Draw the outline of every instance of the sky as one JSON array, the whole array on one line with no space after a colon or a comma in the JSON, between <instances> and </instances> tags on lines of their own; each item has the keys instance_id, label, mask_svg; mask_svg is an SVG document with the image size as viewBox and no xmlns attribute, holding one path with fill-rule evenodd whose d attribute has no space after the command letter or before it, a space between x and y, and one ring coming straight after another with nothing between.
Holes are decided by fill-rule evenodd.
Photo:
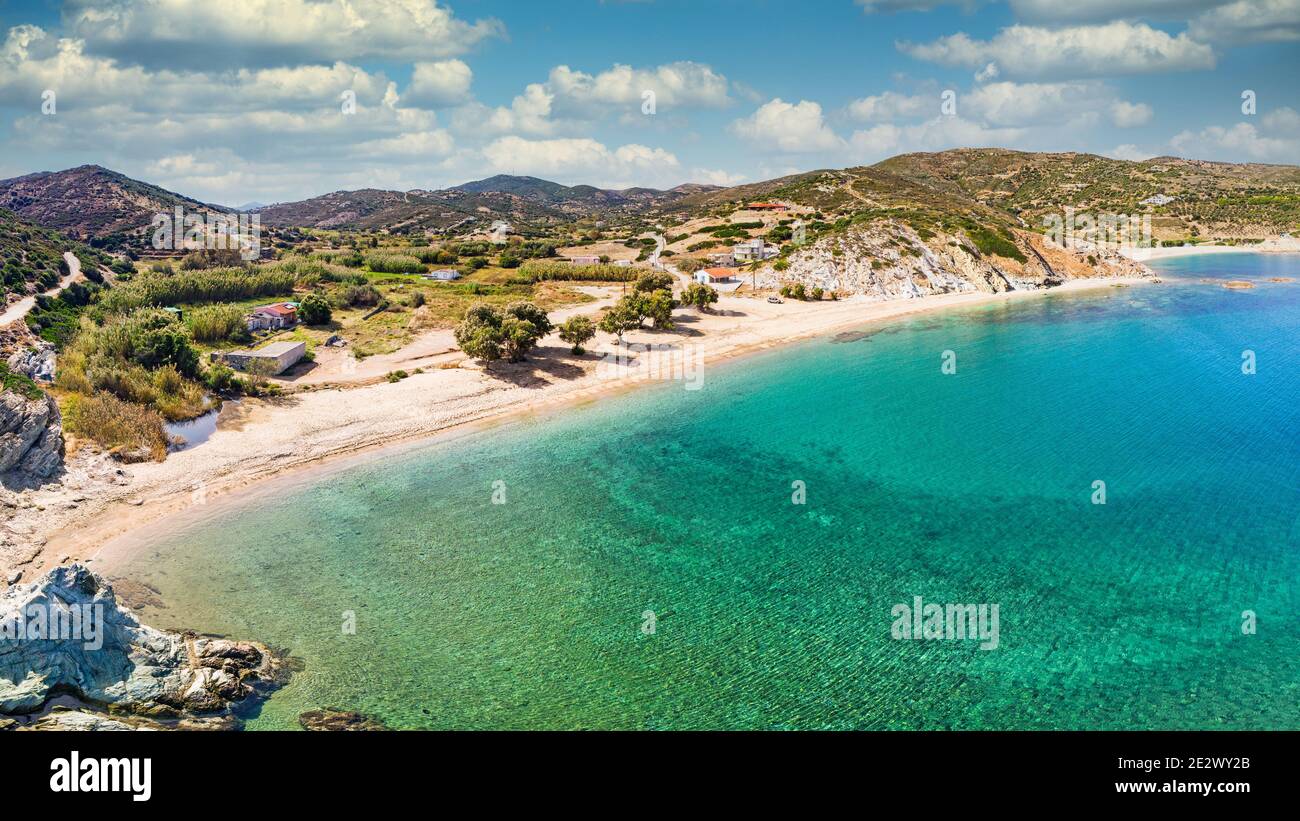
<instances>
[{"instance_id":1,"label":"sky","mask_svg":"<svg viewBox=\"0 0 1300 821\"><path fill-rule=\"evenodd\" d=\"M899 153L963 147L1090 152L1123 159L1170 155L1225 161L1300 164L1300 0L748 0L450 0L0 0L0 178L94 163L205 201L229 205L291 201L341 189L438 189L498 173L535 175L567 184L668 187L691 181L730 186L813 169L871 164Z\"/></svg>"}]
</instances>

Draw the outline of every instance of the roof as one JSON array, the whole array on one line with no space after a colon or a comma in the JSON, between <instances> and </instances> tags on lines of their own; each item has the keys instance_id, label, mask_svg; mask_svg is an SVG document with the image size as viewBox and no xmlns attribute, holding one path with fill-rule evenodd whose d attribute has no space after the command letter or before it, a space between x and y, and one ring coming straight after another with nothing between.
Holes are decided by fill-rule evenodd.
<instances>
[{"instance_id":1,"label":"roof","mask_svg":"<svg viewBox=\"0 0 1300 821\"><path fill-rule=\"evenodd\" d=\"M711 278L720 279L730 278L736 276L736 269L732 268L707 268L702 271Z\"/></svg>"},{"instance_id":2,"label":"roof","mask_svg":"<svg viewBox=\"0 0 1300 821\"><path fill-rule=\"evenodd\" d=\"M784 208L786 207L783 203L763 202L755 202L748 205L749 209L760 208Z\"/></svg>"},{"instance_id":3,"label":"roof","mask_svg":"<svg viewBox=\"0 0 1300 821\"><path fill-rule=\"evenodd\" d=\"M260 349L252 352L246 355L261 357L274 357L278 358L282 355L293 352L297 349L301 348L305 353L305 342L277 342Z\"/></svg>"},{"instance_id":4,"label":"roof","mask_svg":"<svg viewBox=\"0 0 1300 821\"><path fill-rule=\"evenodd\" d=\"M286 316L295 313L297 309L295 307L281 303L271 305L261 306L254 309L252 313L269 313L278 316Z\"/></svg>"}]
</instances>

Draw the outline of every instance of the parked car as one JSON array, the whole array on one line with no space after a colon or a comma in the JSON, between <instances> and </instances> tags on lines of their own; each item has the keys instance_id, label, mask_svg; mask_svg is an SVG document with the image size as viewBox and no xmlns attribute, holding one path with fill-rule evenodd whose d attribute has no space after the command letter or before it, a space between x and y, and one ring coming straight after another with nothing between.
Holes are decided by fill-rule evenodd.
<instances>
[{"instance_id":1,"label":"parked car","mask_svg":"<svg viewBox=\"0 0 1300 821\"><path fill-rule=\"evenodd\" d=\"M782 304L783 300L779 297L775 296L771 296L767 298L767 302L774 304Z\"/></svg>"}]
</instances>

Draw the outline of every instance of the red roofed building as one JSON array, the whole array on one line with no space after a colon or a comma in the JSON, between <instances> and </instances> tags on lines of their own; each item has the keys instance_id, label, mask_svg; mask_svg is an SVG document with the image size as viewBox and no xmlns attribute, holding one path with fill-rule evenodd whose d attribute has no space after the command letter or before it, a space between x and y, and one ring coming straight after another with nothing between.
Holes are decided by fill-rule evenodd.
<instances>
[{"instance_id":1,"label":"red roofed building","mask_svg":"<svg viewBox=\"0 0 1300 821\"><path fill-rule=\"evenodd\" d=\"M786 205L780 203L762 202L755 203L751 203L747 206L749 210L760 210L783 211L787 209Z\"/></svg>"},{"instance_id":2,"label":"red roofed building","mask_svg":"<svg viewBox=\"0 0 1300 821\"><path fill-rule=\"evenodd\" d=\"M263 330L274 330L292 327L297 324L297 306L291 303L277 303L258 307L245 317L247 326L250 331Z\"/></svg>"},{"instance_id":3,"label":"red roofed building","mask_svg":"<svg viewBox=\"0 0 1300 821\"><path fill-rule=\"evenodd\" d=\"M695 277L696 281L706 284L717 282L730 282L735 280L737 272L734 268L717 267L703 269L696 272Z\"/></svg>"}]
</instances>

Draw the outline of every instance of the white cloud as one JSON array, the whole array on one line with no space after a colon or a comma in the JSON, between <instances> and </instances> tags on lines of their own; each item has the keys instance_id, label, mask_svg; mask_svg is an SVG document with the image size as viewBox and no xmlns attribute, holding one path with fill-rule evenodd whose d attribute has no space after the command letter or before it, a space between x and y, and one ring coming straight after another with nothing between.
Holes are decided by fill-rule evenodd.
<instances>
[{"instance_id":1,"label":"white cloud","mask_svg":"<svg viewBox=\"0 0 1300 821\"><path fill-rule=\"evenodd\" d=\"M547 86L560 99L581 107L608 105L615 106L642 105L644 92L654 91L656 107L684 107L717 108L729 104L727 79L707 65L688 61L680 61L650 69L635 69L630 66L617 64L610 69L594 75L574 70L566 65L556 66L550 73Z\"/></svg>"},{"instance_id":2,"label":"white cloud","mask_svg":"<svg viewBox=\"0 0 1300 821\"><path fill-rule=\"evenodd\" d=\"M1140 126L1150 122L1153 116L1153 109L1145 103L1135 103L1119 100L1112 104L1110 111L1112 120L1117 127L1126 128Z\"/></svg>"},{"instance_id":3,"label":"white cloud","mask_svg":"<svg viewBox=\"0 0 1300 821\"><path fill-rule=\"evenodd\" d=\"M1095 120L1096 112L1117 105L1132 105L1117 99L1114 91L1100 82L1088 81L1049 83L1017 83L1004 81L982 85L959 97L957 101L959 114L992 126L1055 125L1069 124L1086 125Z\"/></svg>"},{"instance_id":4,"label":"white cloud","mask_svg":"<svg viewBox=\"0 0 1300 821\"><path fill-rule=\"evenodd\" d=\"M473 72L462 60L452 59L438 62L418 62L413 65L411 82L402 96L403 104L425 107L450 106L468 101Z\"/></svg>"},{"instance_id":5,"label":"white cloud","mask_svg":"<svg viewBox=\"0 0 1300 821\"><path fill-rule=\"evenodd\" d=\"M732 132L738 136L764 147L790 153L829 151L842 147L843 142L825 123L821 107L818 103L804 100L794 104L775 98L762 106L749 117L736 120L731 125Z\"/></svg>"},{"instance_id":6,"label":"white cloud","mask_svg":"<svg viewBox=\"0 0 1300 821\"><path fill-rule=\"evenodd\" d=\"M1293 134L1300 137L1300 114L1290 107L1281 107L1265 114L1261 119L1262 124L1265 129L1272 132Z\"/></svg>"},{"instance_id":7,"label":"white cloud","mask_svg":"<svg viewBox=\"0 0 1300 821\"><path fill-rule=\"evenodd\" d=\"M1205 159L1221 159L1234 162L1251 161L1281 163L1300 163L1300 139L1293 134L1289 136L1269 136L1261 134L1253 124L1243 122L1230 127L1210 126L1198 132L1183 131L1170 140L1174 151L1181 156Z\"/></svg>"},{"instance_id":8,"label":"white cloud","mask_svg":"<svg viewBox=\"0 0 1300 821\"><path fill-rule=\"evenodd\" d=\"M745 174L739 173L733 173L718 169L696 168L691 171L691 181L728 187L743 183L747 178Z\"/></svg>"},{"instance_id":9,"label":"white cloud","mask_svg":"<svg viewBox=\"0 0 1300 821\"><path fill-rule=\"evenodd\" d=\"M497 138L482 149L482 154L493 171L502 173L528 174L579 181L610 187L626 187L623 181L632 178L643 180L652 179L664 184L680 174L678 159L668 151L637 144L627 144L611 150L599 141L589 138L564 138L531 140L515 136Z\"/></svg>"},{"instance_id":10,"label":"white cloud","mask_svg":"<svg viewBox=\"0 0 1300 821\"><path fill-rule=\"evenodd\" d=\"M1053 22L1075 22L1107 20L1138 17L1172 19L1178 19L1201 10L1222 4L1225 0L1088 0L1084 2L1063 2L1059 0L1008 0L1018 19Z\"/></svg>"},{"instance_id":11,"label":"white cloud","mask_svg":"<svg viewBox=\"0 0 1300 821\"><path fill-rule=\"evenodd\" d=\"M1105 153L1105 155L1115 159L1131 161L1141 161L1149 159L1156 155L1150 152L1144 151L1132 144L1122 144Z\"/></svg>"},{"instance_id":12,"label":"white cloud","mask_svg":"<svg viewBox=\"0 0 1300 821\"><path fill-rule=\"evenodd\" d=\"M853 161L863 163L874 162L905 151L935 151L958 147L1013 146L1027 134L1023 128L990 128L959 117L939 116L921 123L903 126L882 124L869 129L856 131L849 140L849 154Z\"/></svg>"},{"instance_id":13,"label":"white cloud","mask_svg":"<svg viewBox=\"0 0 1300 821\"><path fill-rule=\"evenodd\" d=\"M62 15L71 32L91 42L96 52L133 62L147 60L156 65L219 66L235 60L240 64L282 65L308 61L353 60L371 58L414 61L465 53L483 40L504 34L504 27L494 19L465 23L434 0L348 0L344 2L316 2L312 0L245 0L224 3L207 0L67 0Z\"/></svg>"},{"instance_id":14,"label":"white cloud","mask_svg":"<svg viewBox=\"0 0 1300 821\"><path fill-rule=\"evenodd\" d=\"M905 95L890 91L881 94L858 99L848 105L847 112L853 119L865 122L886 122L906 118L911 118L939 111L941 100L938 94L930 96L916 95Z\"/></svg>"},{"instance_id":15,"label":"white cloud","mask_svg":"<svg viewBox=\"0 0 1300 821\"><path fill-rule=\"evenodd\" d=\"M1300 40L1300 0L1239 0L1207 11L1192 20L1188 30L1196 39L1234 43L1267 42L1288 42Z\"/></svg>"},{"instance_id":16,"label":"white cloud","mask_svg":"<svg viewBox=\"0 0 1300 821\"><path fill-rule=\"evenodd\" d=\"M1175 37L1142 23L1117 21L1101 25L1068 27L1056 29L1017 25L1002 30L991 40L979 41L962 32L925 44L899 43L898 48L912 57L949 66L978 67L995 60L1003 74L1019 77L1031 76L1036 78L1101 76L1214 68L1215 58L1212 49L1182 33Z\"/></svg>"}]
</instances>

